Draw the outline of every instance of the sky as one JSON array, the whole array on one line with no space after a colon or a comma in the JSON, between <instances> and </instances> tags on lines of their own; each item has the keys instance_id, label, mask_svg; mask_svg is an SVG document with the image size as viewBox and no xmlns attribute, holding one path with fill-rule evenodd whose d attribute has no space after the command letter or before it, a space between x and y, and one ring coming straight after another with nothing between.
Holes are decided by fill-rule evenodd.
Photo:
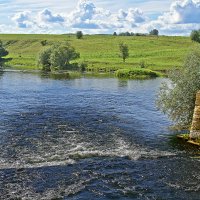
<instances>
[{"instance_id":1,"label":"sky","mask_svg":"<svg viewBox=\"0 0 200 200\"><path fill-rule=\"evenodd\" d=\"M87 34L111 33L116 32L118 33L127 31L137 33L146 33L155 28L159 30L160 34L165 35L189 35L192 30L196 29L200 29L200 0L72 0L0 0L0 33L49 33L54 34L73 33L80 30Z\"/></svg>"}]
</instances>

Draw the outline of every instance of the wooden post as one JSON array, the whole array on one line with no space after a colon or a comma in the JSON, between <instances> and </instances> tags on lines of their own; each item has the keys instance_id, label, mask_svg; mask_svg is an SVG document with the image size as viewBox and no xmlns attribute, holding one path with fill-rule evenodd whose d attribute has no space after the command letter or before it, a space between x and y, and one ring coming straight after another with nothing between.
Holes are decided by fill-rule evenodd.
<instances>
[{"instance_id":1,"label":"wooden post","mask_svg":"<svg viewBox=\"0 0 200 200\"><path fill-rule=\"evenodd\" d=\"M196 95L196 99L194 113L193 117L192 126L190 132L190 137L191 139L195 139L200 138L200 91L198 91Z\"/></svg>"}]
</instances>

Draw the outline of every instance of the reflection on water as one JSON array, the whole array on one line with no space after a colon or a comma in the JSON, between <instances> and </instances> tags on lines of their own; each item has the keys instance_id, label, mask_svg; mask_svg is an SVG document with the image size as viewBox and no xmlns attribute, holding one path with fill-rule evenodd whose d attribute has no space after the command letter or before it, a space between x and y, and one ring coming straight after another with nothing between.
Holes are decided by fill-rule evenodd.
<instances>
[{"instance_id":1,"label":"reflection on water","mask_svg":"<svg viewBox=\"0 0 200 200\"><path fill-rule=\"evenodd\" d=\"M119 79L118 84L119 87L127 87L128 83L128 80Z\"/></svg>"},{"instance_id":2,"label":"reflection on water","mask_svg":"<svg viewBox=\"0 0 200 200\"><path fill-rule=\"evenodd\" d=\"M5 72L1 71L1 67L0 70L0 79L3 75L4 73Z\"/></svg>"},{"instance_id":3,"label":"reflection on water","mask_svg":"<svg viewBox=\"0 0 200 200\"><path fill-rule=\"evenodd\" d=\"M170 123L155 107L154 103L157 90L163 79L146 80L144 81L120 80L113 78L82 78L70 80L54 80L34 74L12 73L5 73L0 79L0 153L0 192L3 199L21 198L26 199L134 199L198 199L200 194L199 159L184 149L180 150L170 143L169 135L174 134L167 129Z\"/></svg>"}]
</instances>

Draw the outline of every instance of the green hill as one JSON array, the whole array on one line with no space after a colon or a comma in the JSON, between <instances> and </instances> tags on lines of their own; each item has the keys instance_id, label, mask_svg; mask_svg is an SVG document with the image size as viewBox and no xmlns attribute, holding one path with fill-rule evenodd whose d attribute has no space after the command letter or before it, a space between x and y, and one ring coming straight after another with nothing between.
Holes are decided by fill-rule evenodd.
<instances>
[{"instance_id":1,"label":"green hill","mask_svg":"<svg viewBox=\"0 0 200 200\"><path fill-rule=\"evenodd\" d=\"M0 38L6 46L10 53L8 57L13 59L7 63L15 69L37 69L37 57L38 53L43 47L40 41L47 40L47 46L59 42L69 42L81 54L81 58L75 62L86 62L88 65L88 70L99 71L114 71L118 69L138 67L143 63L150 69L155 70L167 70L171 68L178 67L182 65L185 56L194 44L189 37L174 37L162 36L158 37L142 36L127 36L129 37L122 36L100 35L87 35L82 39L78 40L75 35L33 35L17 34L19 35L11 34L1 34ZM127 44L129 48L129 52L130 56L124 64L119 56L119 45L122 41Z\"/></svg>"}]
</instances>

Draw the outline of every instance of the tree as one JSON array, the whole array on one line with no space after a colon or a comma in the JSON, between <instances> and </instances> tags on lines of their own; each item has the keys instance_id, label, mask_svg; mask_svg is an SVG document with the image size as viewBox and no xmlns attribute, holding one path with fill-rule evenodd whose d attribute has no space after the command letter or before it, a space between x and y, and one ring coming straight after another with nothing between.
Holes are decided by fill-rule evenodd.
<instances>
[{"instance_id":1,"label":"tree","mask_svg":"<svg viewBox=\"0 0 200 200\"><path fill-rule=\"evenodd\" d=\"M159 35L159 31L156 29L154 29L150 31L149 34L150 35L158 36Z\"/></svg>"},{"instance_id":2,"label":"tree","mask_svg":"<svg viewBox=\"0 0 200 200\"><path fill-rule=\"evenodd\" d=\"M77 39L82 39L83 38L83 34L82 31L77 31L76 34Z\"/></svg>"},{"instance_id":3,"label":"tree","mask_svg":"<svg viewBox=\"0 0 200 200\"><path fill-rule=\"evenodd\" d=\"M0 68L3 67L3 66L6 61L5 57L4 59L3 57L7 56L9 53L3 46L3 44L1 40L0 41Z\"/></svg>"},{"instance_id":4,"label":"tree","mask_svg":"<svg viewBox=\"0 0 200 200\"><path fill-rule=\"evenodd\" d=\"M200 30L193 30L191 33L190 37L192 41L200 43Z\"/></svg>"},{"instance_id":5,"label":"tree","mask_svg":"<svg viewBox=\"0 0 200 200\"><path fill-rule=\"evenodd\" d=\"M80 54L75 51L74 47L73 47L68 43L64 44L60 44L54 45L51 47L41 51L39 54L38 63L43 66L43 70L47 71L59 69L60 70L64 70L70 65L70 61L74 60L80 57Z\"/></svg>"},{"instance_id":6,"label":"tree","mask_svg":"<svg viewBox=\"0 0 200 200\"><path fill-rule=\"evenodd\" d=\"M159 91L157 102L158 108L165 113L174 121L181 126L190 126L192 121L195 104L196 93L200 88L200 48L196 48L186 57L185 63L181 70L177 71L177 70L170 74L169 78L171 79L171 83L163 83Z\"/></svg>"},{"instance_id":7,"label":"tree","mask_svg":"<svg viewBox=\"0 0 200 200\"><path fill-rule=\"evenodd\" d=\"M127 45L123 43L122 42L119 46L120 54L120 56L123 60L124 63L126 59L127 58L129 57L129 50Z\"/></svg>"},{"instance_id":8,"label":"tree","mask_svg":"<svg viewBox=\"0 0 200 200\"><path fill-rule=\"evenodd\" d=\"M114 31L113 36L117 36L117 33L115 32Z\"/></svg>"},{"instance_id":9,"label":"tree","mask_svg":"<svg viewBox=\"0 0 200 200\"><path fill-rule=\"evenodd\" d=\"M70 61L73 60L74 60L80 57L80 54L75 51L74 47L73 47L68 43L64 45L55 46L54 50L51 52L50 59L51 67L56 68L54 67L58 67L60 69L66 69L66 67L70 65Z\"/></svg>"},{"instance_id":10,"label":"tree","mask_svg":"<svg viewBox=\"0 0 200 200\"><path fill-rule=\"evenodd\" d=\"M51 71L51 66L50 57L53 50L53 49L51 46L50 48L42 49L44 50L40 51L38 58L38 64L41 65L42 65L42 70L47 71Z\"/></svg>"}]
</instances>

